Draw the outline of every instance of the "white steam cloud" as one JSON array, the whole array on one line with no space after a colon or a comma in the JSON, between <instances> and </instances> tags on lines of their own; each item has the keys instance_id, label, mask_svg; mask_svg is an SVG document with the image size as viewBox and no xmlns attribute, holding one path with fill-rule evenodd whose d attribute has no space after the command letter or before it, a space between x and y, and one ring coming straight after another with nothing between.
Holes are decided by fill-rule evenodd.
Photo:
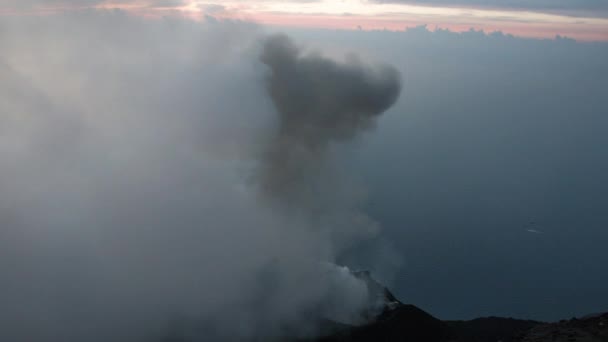
<instances>
[{"instance_id":1,"label":"white steam cloud","mask_svg":"<svg viewBox=\"0 0 608 342\"><path fill-rule=\"evenodd\" d=\"M284 116L283 97L275 94L277 69L266 57L260 61L259 31L253 26L241 23L198 23L169 19L153 21L132 17L121 12L87 11L47 17L4 19L0 24L0 188L0 323L0 340L29 342L82 341L155 341L167 333L206 341L269 340L314 334L317 321L322 318L355 323L367 301L365 284L342 270L332 273L320 264L334 261L343 241L358 239L374 232L375 224L361 211L331 167L325 167L329 148L324 147L323 156L300 165L306 168L321 164L309 184L332 186L296 205L303 210L288 210L272 204L287 198L282 194L270 198L257 190L268 188L277 170L269 161L268 152L286 154L285 145L271 147L292 135L298 147L319 153L319 146L343 139L332 138L333 129L318 130L318 143L301 137ZM318 64L362 89L335 92L332 87L320 88L327 96L344 95L344 102L328 106L326 97L314 107L339 114L339 136L352 136L393 103L399 91L398 77L385 66L377 70L357 63L344 66L318 56L299 60L304 66ZM340 120L354 109L345 105L353 95L362 101L361 116L352 127ZM326 204L321 212L311 205L313 197ZM290 193L305 193L292 188Z\"/></svg>"}]
</instances>

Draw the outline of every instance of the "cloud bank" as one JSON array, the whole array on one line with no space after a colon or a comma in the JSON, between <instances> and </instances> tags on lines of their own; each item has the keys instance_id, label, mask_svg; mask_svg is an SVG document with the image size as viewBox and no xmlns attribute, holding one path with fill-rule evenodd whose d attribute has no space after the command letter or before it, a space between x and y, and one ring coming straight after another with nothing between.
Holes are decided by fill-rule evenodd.
<instances>
[{"instance_id":1,"label":"cloud bank","mask_svg":"<svg viewBox=\"0 0 608 342\"><path fill-rule=\"evenodd\" d=\"M524 1L434 0L422 1L394 0L370 1L346 0L337 2L307 1L303 4L302 0L282 1L204 0L192 1L170 0L88 0L84 1L66 0L6 0L0 3L0 16L14 16L43 15L87 9L117 9L148 18L178 17L202 21L216 18L246 20L273 26L357 30L391 30L398 31L426 24L431 27L463 32L472 28L489 32L500 31L522 37L553 38L558 34L584 41L608 41L608 8L605 2L592 0L584 1Z\"/></svg>"},{"instance_id":2,"label":"cloud bank","mask_svg":"<svg viewBox=\"0 0 608 342\"><path fill-rule=\"evenodd\" d=\"M501 8L514 9L538 10L545 11L559 10L579 12L580 13L585 12L589 13L593 11L602 11L604 15L608 12L608 5L605 1L599 0L560 0L556 1L544 0L518 0L514 1L504 0L493 0L489 1L475 0L398 0L396 1L379 1L382 2L399 2L423 5L434 5L459 7L463 6Z\"/></svg>"}]
</instances>

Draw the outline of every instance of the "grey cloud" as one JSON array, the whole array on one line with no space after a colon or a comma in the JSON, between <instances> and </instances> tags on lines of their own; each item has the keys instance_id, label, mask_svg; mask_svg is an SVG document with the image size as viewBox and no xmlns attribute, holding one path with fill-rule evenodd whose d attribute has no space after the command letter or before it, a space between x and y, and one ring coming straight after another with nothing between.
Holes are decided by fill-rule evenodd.
<instances>
[{"instance_id":1,"label":"grey cloud","mask_svg":"<svg viewBox=\"0 0 608 342\"><path fill-rule=\"evenodd\" d=\"M397 100L400 90L400 76L396 69L385 65L366 65L354 57L344 63L339 63L316 54L306 55L285 36L279 35L267 39L260 59L269 67L270 71L267 82L269 93L278 113L277 135L270 138L269 146L262 159L260 178L262 190L282 202L298 206L301 201L318 201L314 188L315 181L313 177L323 170L324 159L331 143L351 140L372 126L376 117L389 108Z\"/></svg>"},{"instance_id":2,"label":"grey cloud","mask_svg":"<svg viewBox=\"0 0 608 342\"><path fill-rule=\"evenodd\" d=\"M76 341L135 341L155 338L168 332L207 340L228 341L255 337L268 341L286 334L314 335L317 318L325 317L354 322L367 300L364 285L347 273L330 272L323 265L334 262L340 247L334 241L336 234L349 241L364 237L372 223L343 190L334 186L326 192L343 194L327 219L292 214L261 201L250 175L258 170L259 159L277 133L277 116L263 79L268 67L259 62L259 28L240 22L197 23L178 19L148 20L115 11L87 11L41 17L4 18L0 23L0 109L0 272L4 276L0 286L0 340L33 342ZM344 67L327 60L306 57L302 65L316 61L339 77L355 71L354 81L361 82L367 71ZM365 101L365 114L373 114L387 104ZM322 131L324 139L332 136L327 129ZM324 90L339 95L329 87Z\"/></svg>"},{"instance_id":3,"label":"grey cloud","mask_svg":"<svg viewBox=\"0 0 608 342\"><path fill-rule=\"evenodd\" d=\"M59 6L76 6L81 7L92 6L103 2L106 0L3 0L0 4L0 9L17 10L30 9L50 7Z\"/></svg>"},{"instance_id":4,"label":"grey cloud","mask_svg":"<svg viewBox=\"0 0 608 342\"><path fill-rule=\"evenodd\" d=\"M219 4L200 4L198 7L205 13L211 15L218 13L224 12L226 8L223 5Z\"/></svg>"},{"instance_id":5,"label":"grey cloud","mask_svg":"<svg viewBox=\"0 0 608 342\"><path fill-rule=\"evenodd\" d=\"M187 2L183 0L151 0L153 1L148 1L148 7L178 7L186 5L189 2Z\"/></svg>"}]
</instances>

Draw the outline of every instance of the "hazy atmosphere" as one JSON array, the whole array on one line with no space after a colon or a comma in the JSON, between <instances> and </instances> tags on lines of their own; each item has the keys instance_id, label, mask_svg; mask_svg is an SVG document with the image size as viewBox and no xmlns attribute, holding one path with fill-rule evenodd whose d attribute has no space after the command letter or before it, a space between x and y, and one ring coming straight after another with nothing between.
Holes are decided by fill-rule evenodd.
<instances>
[{"instance_id":1,"label":"hazy atmosphere","mask_svg":"<svg viewBox=\"0 0 608 342\"><path fill-rule=\"evenodd\" d=\"M235 1L213 4L202 1L0 1L0 340L29 342L82 341L156 341L176 333L187 341L278 341L319 336L324 320L357 326L381 312L388 299L378 297L355 270L367 270L402 302L414 304L443 320L495 316L554 321L608 310L608 61L608 6L602 1L352 1L366 15L342 13L350 27L338 25L332 1L285 2L279 12L274 1ZM270 14L294 19L292 25L269 19ZM384 21L389 14L398 26L368 24ZM378 13L364 8L391 5Z\"/></svg>"}]
</instances>

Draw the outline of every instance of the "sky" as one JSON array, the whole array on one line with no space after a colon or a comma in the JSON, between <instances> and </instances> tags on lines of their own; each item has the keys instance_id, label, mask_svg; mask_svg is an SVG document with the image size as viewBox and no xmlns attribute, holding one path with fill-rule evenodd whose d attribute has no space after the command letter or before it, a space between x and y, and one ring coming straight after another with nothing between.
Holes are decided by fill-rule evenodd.
<instances>
[{"instance_id":1,"label":"sky","mask_svg":"<svg viewBox=\"0 0 608 342\"><path fill-rule=\"evenodd\" d=\"M374 242L369 242L370 253L359 259L362 268L375 255L387 266L397 253L402 256L399 272L387 268L385 281L391 283L398 297L415 303L440 317L456 319L495 315L551 320L604 311L607 304L602 294L608 283L604 267L608 261L604 246L608 238L606 227L608 223L607 152L608 140L603 132L608 126L608 102L605 97L608 81L607 48L605 44L589 45L561 39L550 41L524 40L501 35L484 36L478 32L459 34L418 29L401 34L324 35L328 41L339 41L347 47L366 46L376 55L390 61L403 73L403 89L399 102L379 120L377 130L360 146L352 170L359 170L369 188L369 210L383 225L383 234L377 243L388 240L395 246L387 256L378 255ZM320 42L319 35L309 35L308 41Z\"/></svg>"},{"instance_id":2,"label":"sky","mask_svg":"<svg viewBox=\"0 0 608 342\"><path fill-rule=\"evenodd\" d=\"M0 243L0 326L0 340L43 342L64 341L135 341L173 333L220 342L246 339L279 340L286 334L313 336L320 317L353 324L361 323L360 311L376 307L364 284L348 270L367 269L404 303L411 303L442 319L463 319L493 315L553 321L607 310L608 218L608 115L608 42L549 35L545 38L476 29L433 28L431 22L397 30L339 29L322 25L270 25L258 18L188 15L188 3L178 12L169 11L177 2L111 4L98 1L3 1L0 25ZM515 8L467 2L436 1L422 7L429 11L450 8L518 13L550 13L551 18L604 20L600 2L523 2ZM202 6L208 11L224 12L224 7ZM589 32L606 32L585 24Z\"/></svg>"},{"instance_id":3,"label":"sky","mask_svg":"<svg viewBox=\"0 0 608 342\"><path fill-rule=\"evenodd\" d=\"M553 1L543 0L495 1L461 0L395 1L369 0L299 0L222 0L212 1L190 0L30 0L4 0L0 5L0 15L18 15L24 13L42 15L50 13L87 8L117 8L152 17L172 15L201 19L208 16L252 21L266 25L317 28L380 30L399 30L426 24L432 29L439 28L457 31L465 31L471 28L490 32L499 31L525 37L550 38L560 35L587 41L608 40L608 4L602 0L567 0Z\"/></svg>"}]
</instances>

